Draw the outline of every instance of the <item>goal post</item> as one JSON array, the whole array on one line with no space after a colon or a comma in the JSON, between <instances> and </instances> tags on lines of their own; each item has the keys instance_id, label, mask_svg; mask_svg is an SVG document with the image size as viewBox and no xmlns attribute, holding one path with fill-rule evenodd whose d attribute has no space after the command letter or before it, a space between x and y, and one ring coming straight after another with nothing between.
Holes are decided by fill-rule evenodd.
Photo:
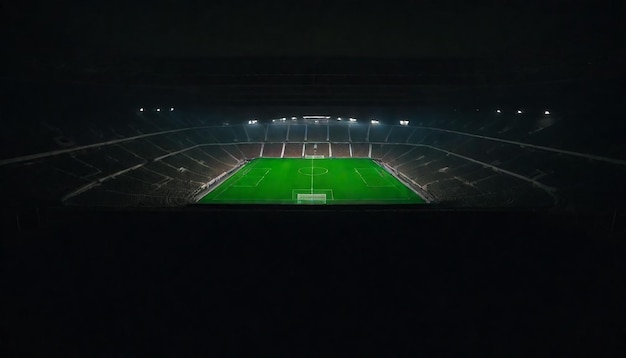
<instances>
[{"instance_id":1,"label":"goal post","mask_svg":"<svg viewBox=\"0 0 626 358\"><path fill-rule=\"evenodd\" d=\"M326 204L326 194L297 194L297 203L300 204Z\"/></svg>"},{"instance_id":2,"label":"goal post","mask_svg":"<svg viewBox=\"0 0 626 358\"><path fill-rule=\"evenodd\" d=\"M292 189L292 199L294 203L301 204L325 204L329 202L334 200L332 189L315 189L312 191L309 189Z\"/></svg>"}]
</instances>

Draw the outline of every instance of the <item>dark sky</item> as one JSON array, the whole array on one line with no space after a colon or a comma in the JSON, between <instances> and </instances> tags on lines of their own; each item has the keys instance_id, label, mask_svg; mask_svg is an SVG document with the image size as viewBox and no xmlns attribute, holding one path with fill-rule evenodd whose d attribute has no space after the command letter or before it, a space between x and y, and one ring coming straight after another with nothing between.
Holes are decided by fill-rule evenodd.
<instances>
[{"instance_id":1,"label":"dark sky","mask_svg":"<svg viewBox=\"0 0 626 358\"><path fill-rule=\"evenodd\" d=\"M354 0L318 1L261 1L251 2L221 1L129 1L119 2L91 0L78 2L49 1L36 3L12 1L5 3L3 13L6 41L10 50L22 54L77 56L88 54L102 56L165 56L188 57L277 56L367 57L498 57L535 59L574 56L602 56L622 51L626 40L624 23L625 1L619 1L609 4L597 1L458 1L448 0L410 1L396 0L368 2Z\"/></svg>"}]
</instances>

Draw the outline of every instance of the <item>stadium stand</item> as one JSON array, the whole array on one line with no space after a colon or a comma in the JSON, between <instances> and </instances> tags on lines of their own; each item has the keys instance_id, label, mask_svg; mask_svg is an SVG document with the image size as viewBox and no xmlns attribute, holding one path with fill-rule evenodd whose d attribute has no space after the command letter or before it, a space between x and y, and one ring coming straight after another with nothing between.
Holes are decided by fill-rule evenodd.
<instances>
[{"instance_id":1,"label":"stadium stand","mask_svg":"<svg viewBox=\"0 0 626 358\"><path fill-rule=\"evenodd\" d=\"M261 142L265 141L266 126L265 125L257 124L253 124L255 125L250 125L244 126L244 128L250 141L253 142Z\"/></svg>"},{"instance_id":2,"label":"stadium stand","mask_svg":"<svg viewBox=\"0 0 626 358\"><path fill-rule=\"evenodd\" d=\"M322 155L325 157L329 157L329 143L308 143L308 141L305 145L305 156L308 155Z\"/></svg>"},{"instance_id":3,"label":"stadium stand","mask_svg":"<svg viewBox=\"0 0 626 358\"><path fill-rule=\"evenodd\" d=\"M293 142L303 142L305 139L306 126L305 125L297 124L293 124L289 126L289 132L288 141Z\"/></svg>"},{"instance_id":4,"label":"stadium stand","mask_svg":"<svg viewBox=\"0 0 626 358\"><path fill-rule=\"evenodd\" d=\"M250 141L245 130L244 131L244 126L237 125L230 128L232 129L234 136L233 141L238 142L246 142Z\"/></svg>"},{"instance_id":5,"label":"stadium stand","mask_svg":"<svg viewBox=\"0 0 626 358\"><path fill-rule=\"evenodd\" d=\"M254 143L246 144L245 144L241 143L243 144L238 144L237 146L244 156L244 159L252 159L260 156L261 148L261 144Z\"/></svg>"},{"instance_id":6,"label":"stadium stand","mask_svg":"<svg viewBox=\"0 0 626 358\"><path fill-rule=\"evenodd\" d=\"M344 157L350 157L350 144L342 143L331 143L332 152L332 156L335 157L339 158Z\"/></svg>"},{"instance_id":7,"label":"stadium stand","mask_svg":"<svg viewBox=\"0 0 626 358\"><path fill-rule=\"evenodd\" d=\"M88 151L74 153L74 159L88 164L98 170L98 174L103 176L115 173L126 168L145 162L146 161L126 151L125 151L116 146L106 146L102 147L98 147Z\"/></svg>"},{"instance_id":8,"label":"stadium stand","mask_svg":"<svg viewBox=\"0 0 626 358\"><path fill-rule=\"evenodd\" d=\"M182 136L184 136L188 142L197 144L201 143L204 144L213 143L217 143L217 139L211 134L210 128L201 128L197 129L191 130L186 130L178 133Z\"/></svg>"},{"instance_id":9,"label":"stadium stand","mask_svg":"<svg viewBox=\"0 0 626 358\"><path fill-rule=\"evenodd\" d=\"M286 141L287 133L288 129L288 125L280 124L272 124L267 126L269 127L268 128L267 141L274 142L282 142Z\"/></svg>"},{"instance_id":10,"label":"stadium stand","mask_svg":"<svg viewBox=\"0 0 626 358\"><path fill-rule=\"evenodd\" d=\"M379 158L383 161L393 167L395 162L399 160L408 153L410 153L414 148L414 147L402 145L386 145L384 146L389 149ZM374 150L372 154L374 156Z\"/></svg>"},{"instance_id":11,"label":"stadium stand","mask_svg":"<svg viewBox=\"0 0 626 358\"><path fill-rule=\"evenodd\" d=\"M211 132L220 143L231 143L236 141L236 137L234 132L233 131L231 126L216 126L211 128Z\"/></svg>"},{"instance_id":12,"label":"stadium stand","mask_svg":"<svg viewBox=\"0 0 626 358\"><path fill-rule=\"evenodd\" d=\"M237 145L224 145L220 147L231 156L238 161L240 161L245 159L245 155L240 151Z\"/></svg>"},{"instance_id":13,"label":"stadium stand","mask_svg":"<svg viewBox=\"0 0 626 358\"><path fill-rule=\"evenodd\" d=\"M262 157L269 157L280 158L282 153L283 147L283 143L266 143L264 144L263 153Z\"/></svg>"},{"instance_id":14,"label":"stadium stand","mask_svg":"<svg viewBox=\"0 0 626 358\"><path fill-rule=\"evenodd\" d=\"M342 142L346 143L349 142L349 128L345 125L339 124L335 124L337 125L330 125L329 128L329 138L331 142Z\"/></svg>"},{"instance_id":15,"label":"stadium stand","mask_svg":"<svg viewBox=\"0 0 626 358\"><path fill-rule=\"evenodd\" d=\"M403 143L407 141L409 137L415 129L414 127L402 126L392 126L389 135L387 142L392 143Z\"/></svg>"},{"instance_id":16,"label":"stadium stand","mask_svg":"<svg viewBox=\"0 0 626 358\"><path fill-rule=\"evenodd\" d=\"M349 128L350 140L353 142L365 142L366 140L368 126L361 124L356 123L358 124L349 124Z\"/></svg>"},{"instance_id":17,"label":"stadium stand","mask_svg":"<svg viewBox=\"0 0 626 358\"><path fill-rule=\"evenodd\" d=\"M311 124L307 125L307 134L306 141L311 142L325 142L329 139L327 137L328 131L328 124Z\"/></svg>"},{"instance_id":18,"label":"stadium stand","mask_svg":"<svg viewBox=\"0 0 626 358\"><path fill-rule=\"evenodd\" d=\"M449 113L423 113L408 126L337 121L318 123L300 120L269 124L209 125L196 115L148 113L120 116L125 125L114 126L101 115L95 115L91 124L70 129L60 128L52 119L40 133L33 133L33 142L42 137L55 138L55 142L24 150L18 146L7 153L35 154L32 148L39 148L41 159L8 160L1 166L3 187L11 189L7 197L17 202L20 196L55 202L69 196L67 203L84 203L101 197L104 204L127 199L123 204L159 205L186 201L205 184L231 170L244 161L262 156L299 158L303 154L339 157L370 157L379 160L400 176L404 177L432 195L438 202L492 205L529 205L533 200L541 205L556 202L573 205L575 192L586 202L599 201L586 188L594 188L593 193L603 193L602 187L617 190L617 195L610 195L606 189L604 202L614 206L623 194L616 183L626 179L626 170L619 150L588 139L580 148L590 148L591 156L584 152L568 153L568 147L576 136L553 139L564 125L562 119L536 115L497 114L467 110ZM68 151L45 156L46 149ZM601 157L603 150L615 157ZM23 178L29 178L29 185L23 184ZM554 145L546 148L536 147L547 144Z\"/></svg>"},{"instance_id":19,"label":"stadium stand","mask_svg":"<svg viewBox=\"0 0 626 358\"><path fill-rule=\"evenodd\" d=\"M391 147L390 145L378 144L371 144L371 158L377 159L381 159L387 152Z\"/></svg>"},{"instance_id":20,"label":"stadium stand","mask_svg":"<svg viewBox=\"0 0 626 358\"><path fill-rule=\"evenodd\" d=\"M224 150L222 146L211 145L213 146L202 146L201 150L219 162L231 167L237 164L237 159L232 156L231 154Z\"/></svg>"},{"instance_id":21,"label":"stadium stand","mask_svg":"<svg viewBox=\"0 0 626 358\"><path fill-rule=\"evenodd\" d=\"M351 144L352 150L352 156L358 158L358 157L362 157L364 158L369 157L369 153L370 145L366 143L353 143Z\"/></svg>"},{"instance_id":22,"label":"stadium stand","mask_svg":"<svg viewBox=\"0 0 626 358\"><path fill-rule=\"evenodd\" d=\"M370 125L369 134L369 141L374 143L379 142L386 142L387 136L388 136L391 129L391 127L387 125L377 124L379 125Z\"/></svg>"},{"instance_id":23,"label":"stadium stand","mask_svg":"<svg viewBox=\"0 0 626 358\"><path fill-rule=\"evenodd\" d=\"M301 158L303 153L303 143L286 143L285 148L284 157L287 158Z\"/></svg>"},{"instance_id":24,"label":"stadium stand","mask_svg":"<svg viewBox=\"0 0 626 358\"><path fill-rule=\"evenodd\" d=\"M144 139L155 147L166 153L170 153L184 148L186 146L182 143L176 141L174 136L171 133L170 135L156 136Z\"/></svg>"}]
</instances>

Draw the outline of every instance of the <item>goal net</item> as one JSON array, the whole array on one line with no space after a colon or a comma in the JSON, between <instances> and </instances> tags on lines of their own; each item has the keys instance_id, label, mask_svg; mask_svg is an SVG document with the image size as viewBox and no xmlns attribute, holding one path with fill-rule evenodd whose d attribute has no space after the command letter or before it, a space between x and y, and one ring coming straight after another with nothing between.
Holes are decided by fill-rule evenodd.
<instances>
[{"instance_id":1,"label":"goal net","mask_svg":"<svg viewBox=\"0 0 626 358\"><path fill-rule=\"evenodd\" d=\"M326 157L323 155L305 155L305 159L322 159Z\"/></svg>"},{"instance_id":2,"label":"goal net","mask_svg":"<svg viewBox=\"0 0 626 358\"><path fill-rule=\"evenodd\" d=\"M297 203L300 204L326 204L326 194L299 194L301 193L297 194Z\"/></svg>"}]
</instances>

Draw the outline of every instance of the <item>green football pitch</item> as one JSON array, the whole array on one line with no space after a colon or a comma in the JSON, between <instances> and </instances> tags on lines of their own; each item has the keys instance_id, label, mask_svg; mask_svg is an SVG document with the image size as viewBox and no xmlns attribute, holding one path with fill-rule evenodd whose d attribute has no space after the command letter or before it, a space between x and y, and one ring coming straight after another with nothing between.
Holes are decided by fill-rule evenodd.
<instances>
[{"instance_id":1,"label":"green football pitch","mask_svg":"<svg viewBox=\"0 0 626 358\"><path fill-rule=\"evenodd\" d=\"M197 202L203 204L414 204L425 203L423 199L371 159L363 158L327 158L315 159L293 158L257 158L242 167L234 174Z\"/></svg>"}]
</instances>

